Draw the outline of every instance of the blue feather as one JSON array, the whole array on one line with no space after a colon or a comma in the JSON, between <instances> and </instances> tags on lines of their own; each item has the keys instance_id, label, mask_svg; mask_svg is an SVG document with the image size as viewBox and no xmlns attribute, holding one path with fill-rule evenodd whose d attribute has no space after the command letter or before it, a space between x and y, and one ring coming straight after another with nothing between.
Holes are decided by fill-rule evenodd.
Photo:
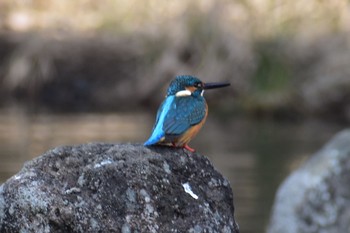
<instances>
[{"instance_id":1,"label":"blue feather","mask_svg":"<svg viewBox=\"0 0 350 233\"><path fill-rule=\"evenodd\" d=\"M191 96L187 97L180 97L175 99L172 106L171 110L166 116L163 125L163 129L166 135L180 135L184 133L191 127L201 122L205 116L206 112L206 104L204 98L200 96L196 98Z\"/></svg>"},{"instance_id":2,"label":"blue feather","mask_svg":"<svg viewBox=\"0 0 350 233\"><path fill-rule=\"evenodd\" d=\"M153 131L150 137L144 144L146 146L153 145L157 143L165 136L165 131L164 133L163 126L164 120L172 105L174 101L175 97L176 96L168 96L164 101L157 114L157 117L156 122L154 126Z\"/></svg>"}]
</instances>

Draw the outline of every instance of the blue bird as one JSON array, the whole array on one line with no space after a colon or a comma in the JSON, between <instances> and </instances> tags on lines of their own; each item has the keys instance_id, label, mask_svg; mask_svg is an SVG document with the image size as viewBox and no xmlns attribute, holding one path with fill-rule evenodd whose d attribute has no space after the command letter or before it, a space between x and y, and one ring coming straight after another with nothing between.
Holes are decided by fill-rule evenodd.
<instances>
[{"instance_id":1,"label":"blue bird","mask_svg":"<svg viewBox=\"0 0 350 233\"><path fill-rule=\"evenodd\" d=\"M182 147L192 152L196 151L187 145L193 137L195 137L205 122L208 112L208 106L203 96L204 90L229 86L229 83L205 83L193 76L185 75L177 76L170 84L167 90L167 94L157 113L156 120L151 136L144 144L146 146L161 144L171 144L176 147Z\"/></svg>"}]
</instances>

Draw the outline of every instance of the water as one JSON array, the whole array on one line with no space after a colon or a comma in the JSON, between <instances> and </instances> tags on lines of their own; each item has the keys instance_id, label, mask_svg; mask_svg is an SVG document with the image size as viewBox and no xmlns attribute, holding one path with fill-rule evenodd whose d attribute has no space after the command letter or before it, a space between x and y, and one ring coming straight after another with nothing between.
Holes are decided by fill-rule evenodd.
<instances>
[{"instance_id":1,"label":"water","mask_svg":"<svg viewBox=\"0 0 350 233\"><path fill-rule=\"evenodd\" d=\"M316 151L337 132L342 128L337 125L324 124L317 122L306 122L295 124L278 123L271 121L252 121L230 117L220 118L214 114L210 114L206 124L198 136L191 144L200 153L209 157L217 169L229 179L234 192L236 217L242 232L249 233L259 233L263 232L268 221L275 192L278 186L285 177ZM19 108L1 109L0 114L0 183L4 181L21 169L24 162L33 158L54 147L69 144L77 144L98 141L119 143L120 142L142 142L149 136L155 116L142 113L85 114L67 114L57 115L46 113L29 114Z\"/></svg>"}]
</instances>

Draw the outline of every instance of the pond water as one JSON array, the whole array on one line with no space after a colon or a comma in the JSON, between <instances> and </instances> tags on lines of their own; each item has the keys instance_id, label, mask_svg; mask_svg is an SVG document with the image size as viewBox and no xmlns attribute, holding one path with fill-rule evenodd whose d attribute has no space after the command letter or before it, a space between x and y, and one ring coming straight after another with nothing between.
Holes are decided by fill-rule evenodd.
<instances>
[{"instance_id":1,"label":"pond water","mask_svg":"<svg viewBox=\"0 0 350 233\"><path fill-rule=\"evenodd\" d=\"M214 114L210 114L203 129L190 145L200 153L208 157L217 169L229 179L234 192L235 214L242 233L260 233L265 230L276 190L285 177L316 151L336 133L341 130L341 126L311 121L299 123L283 123L265 120L261 121L255 121L233 117L219 117ZM148 137L154 122L154 115L139 113L73 114L28 113L19 107L0 110L0 183L4 182L11 176L20 170L24 162L38 156L51 148L62 145L78 144L96 141L120 143L125 142L142 142Z\"/></svg>"}]
</instances>

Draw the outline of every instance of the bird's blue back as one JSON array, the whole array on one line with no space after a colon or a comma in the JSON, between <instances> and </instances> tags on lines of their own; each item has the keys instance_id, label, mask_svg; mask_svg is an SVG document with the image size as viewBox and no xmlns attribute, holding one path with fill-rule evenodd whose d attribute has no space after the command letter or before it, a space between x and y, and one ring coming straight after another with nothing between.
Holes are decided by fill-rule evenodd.
<instances>
[{"instance_id":1,"label":"bird's blue back","mask_svg":"<svg viewBox=\"0 0 350 233\"><path fill-rule=\"evenodd\" d=\"M192 126L197 124L201 122L205 116L206 112L206 105L204 97L200 96L195 96L178 97L171 95L166 97L157 113L156 122L154 126L153 131L150 137L143 145L152 145L157 143L168 136L175 137L180 135L184 133Z\"/></svg>"}]
</instances>

